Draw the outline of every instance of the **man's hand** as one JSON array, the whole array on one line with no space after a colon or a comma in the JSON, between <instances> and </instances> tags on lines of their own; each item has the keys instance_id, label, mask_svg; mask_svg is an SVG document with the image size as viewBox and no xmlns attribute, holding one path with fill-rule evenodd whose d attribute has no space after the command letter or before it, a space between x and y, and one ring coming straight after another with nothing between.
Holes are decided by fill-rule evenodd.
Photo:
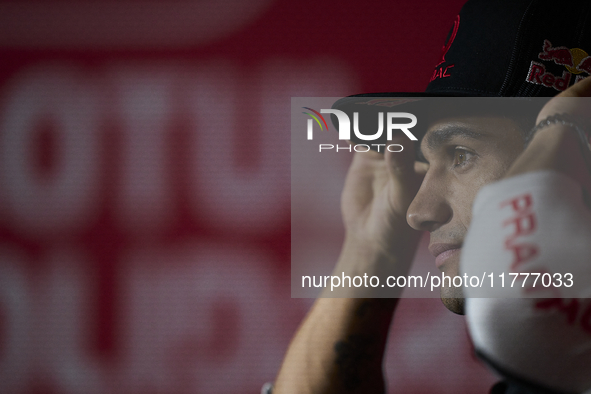
<instances>
[{"instance_id":1,"label":"man's hand","mask_svg":"<svg viewBox=\"0 0 591 394\"><path fill-rule=\"evenodd\" d=\"M491 272L491 277L501 273L550 276L553 286L547 287L526 278L520 286L489 288L484 295L479 289L467 288L466 317L472 341L477 352L498 369L520 376L523 381L560 392L582 392L590 388L591 342L587 325L578 320L591 306L587 298L590 291L591 276L588 260L590 250L591 212L584 207L591 208L591 175L589 171L591 152L572 126L553 123L538 130L529 145L513 164L506 178L521 175L486 187L481 191L473 209L473 219L464 247L462 262L464 272ZM591 115L591 78L587 78L550 100L539 113L537 123L553 115L563 114L589 119ZM556 282L557 277L573 279L565 287ZM535 295L548 299L531 298Z\"/></svg>"},{"instance_id":2,"label":"man's hand","mask_svg":"<svg viewBox=\"0 0 591 394\"><path fill-rule=\"evenodd\" d=\"M585 78L559 94L549 101L542 109L537 117L536 124L554 114L565 113L576 116L589 118L590 116L588 104L589 100L578 100L575 98L591 97L591 78Z\"/></svg>"},{"instance_id":3,"label":"man's hand","mask_svg":"<svg viewBox=\"0 0 591 394\"><path fill-rule=\"evenodd\" d=\"M426 169L426 164L415 162L415 154L413 144L404 136L398 136L391 142L403 145L404 151L379 153L373 151L356 153L346 179L341 201L343 218L346 231L346 237L341 258L336 270L369 271L378 272L384 269L390 270L394 269L398 274L404 274L408 270L421 234L413 229L406 223L406 212L420 185Z\"/></svg>"},{"instance_id":4,"label":"man's hand","mask_svg":"<svg viewBox=\"0 0 591 394\"><path fill-rule=\"evenodd\" d=\"M506 175L506 178L520 174L542 170L555 170L561 172L577 181L583 188L587 194L591 196L591 176L590 172L591 154L588 147L581 142L572 127L554 124L543 128L537 132L525 150L514 163ZM561 114L591 120L591 82L591 78L586 78L566 90L550 100L542 109L537 117L536 124L552 115Z\"/></svg>"},{"instance_id":5,"label":"man's hand","mask_svg":"<svg viewBox=\"0 0 591 394\"><path fill-rule=\"evenodd\" d=\"M277 393L384 393L385 386L382 368L383 356L389 327L397 301L393 298L377 299L347 298L318 298L316 302L291 343L277 379L275 388ZM342 196L342 207L346 236L341 255L335 269L335 274L356 275L406 274L410 265L421 233L412 229L406 222L406 212L420 185L426 166L419 163L415 164L413 145L403 136L398 136L392 143L404 144L403 152L372 152L356 153L347 176ZM365 295L375 297L376 293L349 293L350 288L342 293L326 295L345 297ZM396 296L390 292L385 296Z\"/></svg>"}]
</instances>

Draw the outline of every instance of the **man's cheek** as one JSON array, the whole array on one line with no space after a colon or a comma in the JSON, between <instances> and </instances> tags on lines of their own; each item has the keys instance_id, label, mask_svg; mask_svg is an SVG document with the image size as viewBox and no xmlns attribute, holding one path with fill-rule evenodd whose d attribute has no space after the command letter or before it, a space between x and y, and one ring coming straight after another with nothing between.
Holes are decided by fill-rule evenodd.
<instances>
[{"instance_id":1,"label":"man's cheek","mask_svg":"<svg viewBox=\"0 0 591 394\"><path fill-rule=\"evenodd\" d=\"M455 192L453 198L453 209L454 213L457 217L459 222L467 229L471 222L472 216L472 205L480 189L487 184L493 182L493 180L485 179L482 177L471 177L466 179L461 186L459 185L455 187Z\"/></svg>"}]
</instances>

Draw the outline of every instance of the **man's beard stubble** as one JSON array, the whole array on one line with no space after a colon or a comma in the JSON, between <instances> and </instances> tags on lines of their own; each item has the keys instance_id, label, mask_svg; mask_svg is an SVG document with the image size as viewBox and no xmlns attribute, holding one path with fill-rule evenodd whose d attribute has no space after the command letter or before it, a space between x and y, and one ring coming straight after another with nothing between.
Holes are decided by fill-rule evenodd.
<instances>
[{"instance_id":1,"label":"man's beard stubble","mask_svg":"<svg viewBox=\"0 0 591 394\"><path fill-rule=\"evenodd\" d=\"M462 315L464 314L464 308L465 300L463 294L462 287L455 287L442 287L440 292L441 296L441 300L445 307L449 310L457 314Z\"/></svg>"}]
</instances>

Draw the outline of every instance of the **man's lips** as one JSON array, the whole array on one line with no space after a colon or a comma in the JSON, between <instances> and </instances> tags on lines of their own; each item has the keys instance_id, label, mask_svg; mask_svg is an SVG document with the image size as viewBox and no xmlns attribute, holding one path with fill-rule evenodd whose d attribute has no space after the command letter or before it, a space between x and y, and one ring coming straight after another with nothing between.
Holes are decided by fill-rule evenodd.
<instances>
[{"instance_id":1,"label":"man's lips","mask_svg":"<svg viewBox=\"0 0 591 394\"><path fill-rule=\"evenodd\" d=\"M431 254L435 257L435 263L437 268L440 268L449 258L453 256L460 251L462 245L460 244L441 243L437 243L429 246L429 250Z\"/></svg>"}]
</instances>

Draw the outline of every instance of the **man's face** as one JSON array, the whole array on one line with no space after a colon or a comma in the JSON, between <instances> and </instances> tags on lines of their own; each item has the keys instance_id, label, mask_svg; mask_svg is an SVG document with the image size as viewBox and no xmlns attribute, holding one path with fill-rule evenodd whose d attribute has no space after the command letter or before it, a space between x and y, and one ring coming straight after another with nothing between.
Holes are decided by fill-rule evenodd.
<instances>
[{"instance_id":1,"label":"man's face","mask_svg":"<svg viewBox=\"0 0 591 394\"><path fill-rule=\"evenodd\" d=\"M473 200L481 187L501 178L524 148L524 138L517 124L511 120L499 117L462 117L444 118L431 124L420 145L421 153L428 165L428 170L417 194L409 207L407 214L407 221L414 229L430 232L429 251L436 257L436 265L444 274L452 277L459 274L459 261L462 244L471 220L471 212ZM456 313L463 313L464 300L461 287L441 287L441 298L446 307Z\"/></svg>"}]
</instances>

